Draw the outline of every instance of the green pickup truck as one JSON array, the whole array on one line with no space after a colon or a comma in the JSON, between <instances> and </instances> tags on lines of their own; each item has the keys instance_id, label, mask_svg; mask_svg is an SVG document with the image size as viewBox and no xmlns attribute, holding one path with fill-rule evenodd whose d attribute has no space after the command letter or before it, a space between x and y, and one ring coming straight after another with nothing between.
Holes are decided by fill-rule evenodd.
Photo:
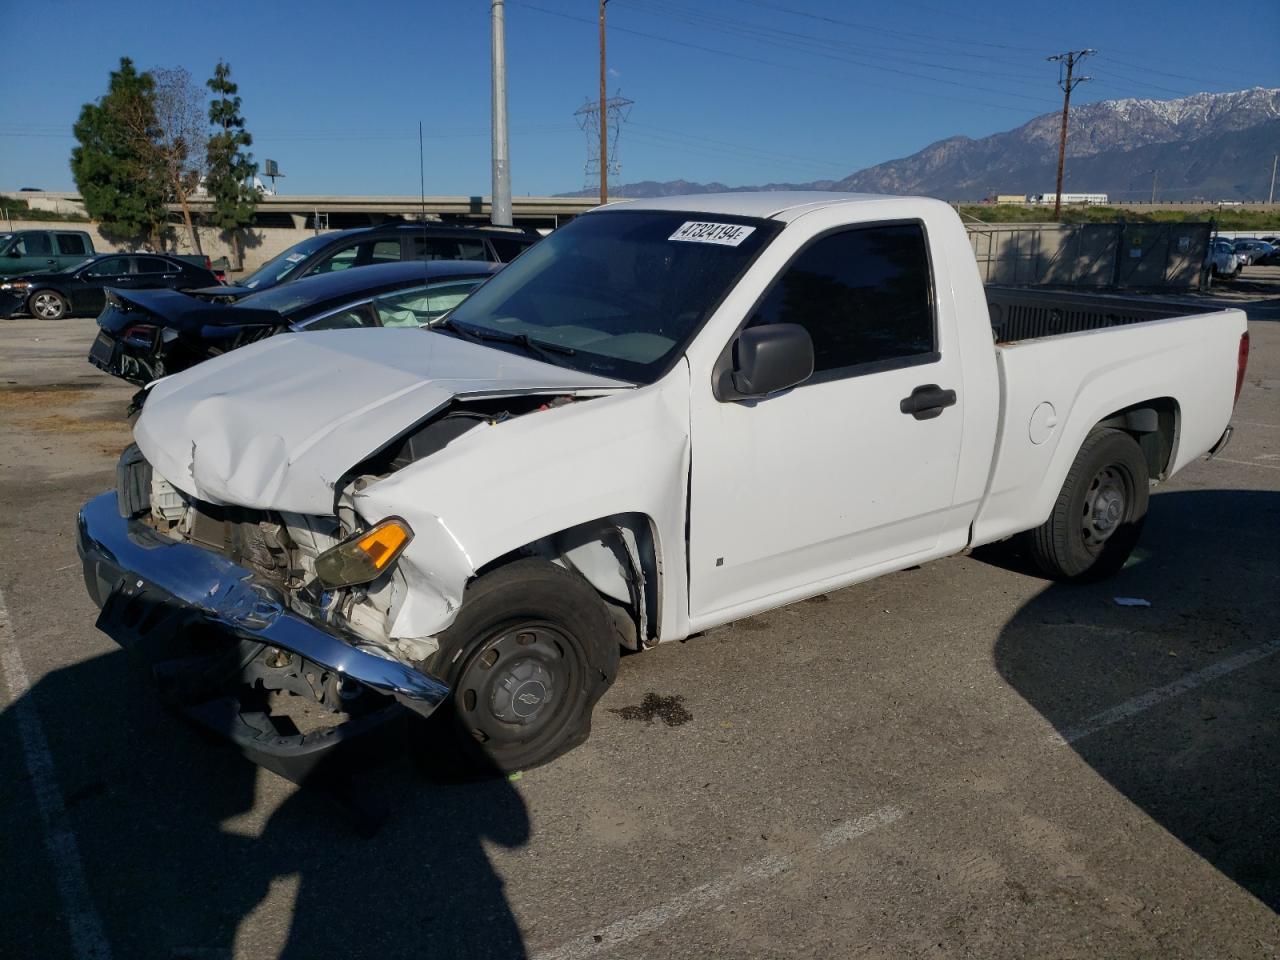
<instances>
[{"instance_id":1,"label":"green pickup truck","mask_svg":"<svg viewBox=\"0 0 1280 960\"><path fill-rule=\"evenodd\" d=\"M96 252L90 234L84 231L60 230L22 230L10 233L0 232L0 276L51 272L75 266Z\"/></svg>"}]
</instances>

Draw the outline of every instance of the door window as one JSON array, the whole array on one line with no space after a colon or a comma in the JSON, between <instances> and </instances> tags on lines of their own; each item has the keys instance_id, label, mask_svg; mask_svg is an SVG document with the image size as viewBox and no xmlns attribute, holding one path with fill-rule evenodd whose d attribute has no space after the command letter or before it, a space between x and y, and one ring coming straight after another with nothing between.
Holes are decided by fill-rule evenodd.
<instances>
[{"instance_id":1,"label":"door window","mask_svg":"<svg viewBox=\"0 0 1280 960\"><path fill-rule=\"evenodd\" d=\"M483 239L429 237L413 236L411 240L415 259L434 260L488 260Z\"/></svg>"},{"instance_id":2,"label":"door window","mask_svg":"<svg viewBox=\"0 0 1280 960\"><path fill-rule=\"evenodd\" d=\"M400 239L381 240L374 243L372 249L371 262L378 263L399 261L401 257L401 246Z\"/></svg>"},{"instance_id":3,"label":"door window","mask_svg":"<svg viewBox=\"0 0 1280 960\"><path fill-rule=\"evenodd\" d=\"M805 327L814 342L815 378L820 380L937 360L930 264L923 228L917 223L851 229L822 237L801 252L757 307L750 324L793 323Z\"/></svg>"},{"instance_id":4,"label":"door window","mask_svg":"<svg viewBox=\"0 0 1280 960\"><path fill-rule=\"evenodd\" d=\"M531 244L531 242L497 237L489 239L495 250L499 260L505 263L512 260Z\"/></svg>"},{"instance_id":5,"label":"door window","mask_svg":"<svg viewBox=\"0 0 1280 960\"><path fill-rule=\"evenodd\" d=\"M463 280L444 282L376 298L373 303L383 327L419 327L436 320L461 302L482 282L482 277Z\"/></svg>"},{"instance_id":6,"label":"door window","mask_svg":"<svg viewBox=\"0 0 1280 960\"><path fill-rule=\"evenodd\" d=\"M176 272L176 268L171 267L167 261L156 257L150 257L142 256L135 258L135 271L139 274L161 274L169 272Z\"/></svg>"},{"instance_id":7,"label":"door window","mask_svg":"<svg viewBox=\"0 0 1280 960\"><path fill-rule=\"evenodd\" d=\"M129 274L128 257L112 257L94 263L90 268L87 275L94 277L117 276Z\"/></svg>"},{"instance_id":8,"label":"door window","mask_svg":"<svg viewBox=\"0 0 1280 960\"><path fill-rule=\"evenodd\" d=\"M364 303L354 307L345 308L307 323L300 324L300 329L305 329L310 331L319 330L330 330L349 329L375 326L368 303Z\"/></svg>"},{"instance_id":9,"label":"door window","mask_svg":"<svg viewBox=\"0 0 1280 960\"><path fill-rule=\"evenodd\" d=\"M32 233L21 236L14 248L23 256L47 256L52 254L52 247L49 235L42 233Z\"/></svg>"},{"instance_id":10,"label":"door window","mask_svg":"<svg viewBox=\"0 0 1280 960\"><path fill-rule=\"evenodd\" d=\"M83 237L77 234L57 234L57 239L59 248L62 255L75 256L80 256L85 255L88 251Z\"/></svg>"},{"instance_id":11,"label":"door window","mask_svg":"<svg viewBox=\"0 0 1280 960\"><path fill-rule=\"evenodd\" d=\"M311 272L315 274L321 274L341 271L356 266L359 245L357 244L339 250L322 260Z\"/></svg>"}]
</instances>

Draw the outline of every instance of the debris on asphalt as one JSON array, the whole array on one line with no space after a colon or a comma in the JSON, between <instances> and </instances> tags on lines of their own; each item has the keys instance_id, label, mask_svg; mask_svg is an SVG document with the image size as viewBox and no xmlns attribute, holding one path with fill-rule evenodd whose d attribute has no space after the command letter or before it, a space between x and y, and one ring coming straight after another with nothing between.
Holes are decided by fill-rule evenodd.
<instances>
[{"instance_id":1,"label":"debris on asphalt","mask_svg":"<svg viewBox=\"0 0 1280 960\"><path fill-rule=\"evenodd\" d=\"M1128 597L1114 597L1113 600L1117 605L1127 607L1151 607L1152 605L1150 601L1142 598Z\"/></svg>"}]
</instances>

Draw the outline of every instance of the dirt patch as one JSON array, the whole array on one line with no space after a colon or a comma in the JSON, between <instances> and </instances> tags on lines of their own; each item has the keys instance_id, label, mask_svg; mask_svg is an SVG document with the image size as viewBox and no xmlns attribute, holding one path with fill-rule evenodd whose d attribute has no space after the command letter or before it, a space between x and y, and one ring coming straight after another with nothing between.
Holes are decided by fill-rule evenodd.
<instances>
[{"instance_id":1,"label":"dirt patch","mask_svg":"<svg viewBox=\"0 0 1280 960\"><path fill-rule=\"evenodd\" d=\"M609 710L625 720L640 720L651 724L656 719L660 719L669 726L679 726L693 720L693 715L683 706L684 698L678 695L664 696L651 692L646 694L639 705Z\"/></svg>"},{"instance_id":2,"label":"dirt patch","mask_svg":"<svg viewBox=\"0 0 1280 960\"><path fill-rule=\"evenodd\" d=\"M43 408L71 406L85 399L89 389L59 384L61 385L43 385L28 387L0 387L0 409L11 410L38 410Z\"/></svg>"},{"instance_id":3,"label":"dirt patch","mask_svg":"<svg viewBox=\"0 0 1280 960\"><path fill-rule=\"evenodd\" d=\"M60 414L52 414L47 416L28 421L23 425L39 431L58 434L77 434L117 432L127 433L129 429L128 423L122 420L81 418Z\"/></svg>"}]
</instances>

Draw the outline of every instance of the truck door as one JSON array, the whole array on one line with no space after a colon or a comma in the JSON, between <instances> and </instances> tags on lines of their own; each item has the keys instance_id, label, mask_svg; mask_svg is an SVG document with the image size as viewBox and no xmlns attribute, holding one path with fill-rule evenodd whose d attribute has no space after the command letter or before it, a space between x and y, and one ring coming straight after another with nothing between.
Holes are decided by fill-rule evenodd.
<instances>
[{"instance_id":1,"label":"truck door","mask_svg":"<svg viewBox=\"0 0 1280 960\"><path fill-rule=\"evenodd\" d=\"M58 270L67 270L86 261L93 253L93 247L85 242L87 237L82 233L54 233L53 242L58 252Z\"/></svg>"},{"instance_id":2,"label":"truck door","mask_svg":"<svg viewBox=\"0 0 1280 960\"><path fill-rule=\"evenodd\" d=\"M47 273L59 269L58 261L55 255L50 232L36 230L17 233L5 259L4 272L9 275L29 273Z\"/></svg>"},{"instance_id":3,"label":"truck door","mask_svg":"<svg viewBox=\"0 0 1280 960\"><path fill-rule=\"evenodd\" d=\"M778 604L806 590L838 586L875 567L927 555L935 548L953 498L962 437L961 367L952 323L940 324L924 227L915 221L841 228L815 238L795 256L752 309L747 324L794 323L806 327L815 343L815 371L809 382L760 400L721 403L713 397L710 383L695 384L691 405L690 608L692 626Z\"/></svg>"}]
</instances>

